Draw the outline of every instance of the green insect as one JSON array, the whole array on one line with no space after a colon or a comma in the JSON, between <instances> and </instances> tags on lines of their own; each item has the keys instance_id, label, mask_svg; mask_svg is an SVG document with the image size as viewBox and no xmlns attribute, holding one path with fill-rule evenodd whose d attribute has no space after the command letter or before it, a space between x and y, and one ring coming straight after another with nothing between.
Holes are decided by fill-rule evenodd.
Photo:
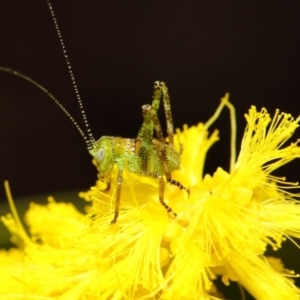
<instances>
[{"instance_id":1,"label":"green insect","mask_svg":"<svg viewBox=\"0 0 300 300\"><path fill-rule=\"evenodd\" d=\"M142 110L144 121L140 129L136 139L107 136L103 136L97 141L92 144L92 149L88 150L94 159L98 172L99 179L110 186L111 173L114 163L118 167L116 200L114 217L112 223L116 222L118 217L122 183L122 175L125 164L130 172L142 176L156 178L159 182L159 201L169 213L172 213L176 218L176 214L164 201L165 182L163 176L165 175L168 182L175 185L189 193L189 189L185 187L179 182L172 179L171 172L180 168L180 160L179 153L174 150L173 145L173 124L168 90L165 83L157 81L154 84L154 93L152 105L143 105ZM167 123L168 145L165 140L157 113L162 96L163 99ZM154 129L156 133L157 139L153 138Z\"/></svg>"},{"instance_id":2,"label":"green insect","mask_svg":"<svg viewBox=\"0 0 300 300\"><path fill-rule=\"evenodd\" d=\"M144 120L136 139L108 136L104 136L96 141L91 132L77 87L71 66L52 6L49 0L47 1L59 39L74 89L84 122L87 136L71 115L64 107L47 89L31 78L17 71L4 67L0 66L0 71L6 72L19 77L31 83L48 95L60 108L68 117L84 139L98 171L98 176L101 181L107 184L107 190L109 190L111 181L111 173L114 165L116 164L118 169L117 182L117 190L116 194L114 216L111 222L113 224L117 222L119 211L124 168L127 167L129 172L139 175L157 179L159 183L159 201L167 211L176 217L176 213L165 203L164 198L165 184L164 175L168 182L184 190L189 194L189 189L185 187L179 182L172 179L171 172L180 168L180 159L179 154L173 147L173 123L169 96L167 87L165 83L157 81L154 84L154 92L152 104L142 105L142 112ZM168 144L166 142L157 113L162 98L164 107L167 125ZM154 131L157 135L154 139Z\"/></svg>"}]
</instances>

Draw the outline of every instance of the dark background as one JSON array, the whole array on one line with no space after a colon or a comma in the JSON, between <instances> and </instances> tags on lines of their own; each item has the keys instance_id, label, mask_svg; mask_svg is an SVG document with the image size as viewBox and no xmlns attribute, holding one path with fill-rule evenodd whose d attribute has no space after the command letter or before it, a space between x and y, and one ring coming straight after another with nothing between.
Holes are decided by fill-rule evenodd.
<instances>
[{"instance_id":1,"label":"dark background","mask_svg":"<svg viewBox=\"0 0 300 300\"><path fill-rule=\"evenodd\" d=\"M145 1L74 1L53 0L53 5L64 39L92 130L96 138L105 135L135 137L142 122L140 106L151 101L153 81L158 80L167 81L172 99L172 109L176 127L180 127L185 123L192 125L209 118L219 103L219 98L229 91L237 112L239 142L245 127L244 115L252 104L260 108L264 106L273 113L276 107L297 116L300 112L299 104L300 96L300 44L299 40L300 22L300 0L219 1L209 0L185 1ZM21 196L70 189L86 189L95 183L96 171L82 139L67 117L53 104L49 98L33 86L13 76L0 72L0 180L9 179L14 195ZM80 123L81 117L46 1L0 0L0 65L11 67L35 79L53 93ZM229 119L226 111L213 127L221 129L221 140L209 153L206 171L213 172L218 165L227 170L229 162ZM279 175L288 175L288 179L298 181L300 165L298 161L279 171ZM288 254L287 267L295 268L292 254ZM0 188L0 198L5 198L4 189ZM293 139L300 138L299 131Z\"/></svg>"},{"instance_id":2,"label":"dark background","mask_svg":"<svg viewBox=\"0 0 300 300\"><path fill-rule=\"evenodd\" d=\"M300 81L299 58L300 1L277 1L273 0L255 1L215 1L209 0L187 1L54 1L53 5L64 39L92 130L96 138L105 135L135 137L142 122L140 106L151 101L153 81L162 80L167 82L171 94L173 115L176 127L180 127L185 123L192 125L206 120L211 116L225 92L229 91L237 112L239 140L243 133L245 124L244 116L250 105L263 106L273 113L276 108L298 115L300 111L299 104ZM95 183L96 173L84 142L69 120L50 99L36 88L18 78L0 72L0 180L9 179L15 196L74 188L81 189L87 188ZM1 0L0 5L0 65L11 67L32 77L51 91L80 123L81 119L75 97L46 1L29 1ZM213 128L221 128L221 141L209 154L206 172L213 172L218 165L227 170L229 162L229 118L227 110ZM288 169L289 179L298 180L300 165L298 161ZM4 198L4 192L0 187L0 198Z\"/></svg>"}]
</instances>

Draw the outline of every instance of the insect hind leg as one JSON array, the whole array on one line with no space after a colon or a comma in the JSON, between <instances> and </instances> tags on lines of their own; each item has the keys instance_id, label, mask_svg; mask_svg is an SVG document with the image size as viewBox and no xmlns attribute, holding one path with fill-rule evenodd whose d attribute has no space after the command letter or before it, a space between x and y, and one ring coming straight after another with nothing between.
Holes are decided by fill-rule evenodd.
<instances>
[{"instance_id":1,"label":"insect hind leg","mask_svg":"<svg viewBox=\"0 0 300 300\"><path fill-rule=\"evenodd\" d=\"M138 138L140 138L150 144L152 141L154 129L155 129L158 140L163 144L165 144L164 134L163 133L160 122L157 115L162 95L164 106L164 108L167 126L168 141L168 145L173 148L173 139L174 131L173 120L171 110L170 99L167 86L164 82L156 81L154 84L154 91L152 103L151 105L147 104L142 106L142 110L144 121L140 129L138 134Z\"/></svg>"},{"instance_id":2,"label":"insect hind leg","mask_svg":"<svg viewBox=\"0 0 300 300\"><path fill-rule=\"evenodd\" d=\"M159 108L161 96L162 94L164 109L165 115L167 128L168 142L169 146L173 147L173 143L174 129L173 120L171 110L170 98L169 96L168 89L165 83L161 81L156 81L154 84L154 94L152 104L151 106L153 110L157 113L157 112ZM161 133L160 136L164 137L160 128ZM164 139L160 141L164 143ZM156 130L157 135L159 135L157 132L157 127Z\"/></svg>"},{"instance_id":3,"label":"insect hind leg","mask_svg":"<svg viewBox=\"0 0 300 300\"><path fill-rule=\"evenodd\" d=\"M164 176L158 175L157 177L159 181L159 200L161 204L166 210L167 212L172 214L176 219L177 215L174 211L173 211L171 207L166 204L164 200L165 183L163 177Z\"/></svg>"},{"instance_id":4,"label":"insect hind leg","mask_svg":"<svg viewBox=\"0 0 300 300\"><path fill-rule=\"evenodd\" d=\"M170 99L167 86L166 85L164 82L158 82L154 83L157 84L159 83L163 98L163 102L165 114L167 129L168 141L168 145L171 147L173 147L174 126L173 121L171 109Z\"/></svg>"},{"instance_id":5,"label":"insect hind leg","mask_svg":"<svg viewBox=\"0 0 300 300\"><path fill-rule=\"evenodd\" d=\"M168 206L164 200L165 184L165 182L163 176L159 174L150 172L149 172L142 174L148 177L156 178L158 180L159 184L159 201L161 205L165 208L167 212L171 214L172 214L176 219L177 215L172 209L169 205Z\"/></svg>"},{"instance_id":6,"label":"insect hind leg","mask_svg":"<svg viewBox=\"0 0 300 300\"><path fill-rule=\"evenodd\" d=\"M173 185L177 186L180 190L185 190L188 194L189 195L190 195L190 191L189 187L187 187L183 186L180 182L175 180L171 178L168 178L167 181Z\"/></svg>"},{"instance_id":7,"label":"insect hind leg","mask_svg":"<svg viewBox=\"0 0 300 300\"><path fill-rule=\"evenodd\" d=\"M162 155L164 163L165 169L165 174L168 182L184 190L190 195L190 190L179 182L171 178L171 172L165 141L160 122L158 118L157 111L158 108L155 96L152 103L152 106L147 105L147 113L152 120L158 139L163 146L162 151ZM174 128L172 115L171 110L170 98L169 96L168 89L165 83L163 82L156 81L154 85L155 90L160 89L162 93L163 100L166 120L167 125L168 141L168 146L173 149L173 144Z\"/></svg>"},{"instance_id":8,"label":"insect hind leg","mask_svg":"<svg viewBox=\"0 0 300 300\"><path fill-rule=\"evenodd\" d=\"M153 136L154 130L154 125L150 112L150 110L157 114L158 109L159 109L161 97L162 92L160 83L161 82L157 81L154 84L154 90L152 103L151 105L147 104L142 106L142 112L144 121L138 133L138 138L142 139L143 142L148 144L152 143Z\"/></svg>"}]
</instances>

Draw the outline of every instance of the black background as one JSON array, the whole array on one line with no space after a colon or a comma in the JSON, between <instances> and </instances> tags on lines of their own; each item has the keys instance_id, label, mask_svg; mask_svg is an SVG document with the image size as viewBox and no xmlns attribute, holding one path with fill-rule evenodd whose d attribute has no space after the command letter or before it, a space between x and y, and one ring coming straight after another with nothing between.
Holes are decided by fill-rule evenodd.
<instances>
[{"instance_id":1,"label":"black background","mask_svg":"<svg viewBox=\"0 0 300 300\"><path fill-rule=\"evenodd\" d=\"M219 103L219 99L228 91L237 111L239 141L243 133L245 124L244 115L252 104L260 108L264 106L273 113L276 107L298 116L300 84L299 57L300 1L260 1L114 1L54 1L53 6L60 26L91 127L96 138L105 135L135 137L142 122L140 106L151 101L153 81L162 80L167 82L171 94L173 115L176 127L180 127L185 123L192 125L209 118ZM85 144L75 128L63 113L53 104L49 98L33 86L8 74L0 73L0 142L0 180L9 179L15 196L73 188L83 189L93 185L97 175ZM28 1L2 0L0 4L0 65L11 67L37 80L56 96L77 120L82 121L46 1ZM213 127L221 129L221 142L209 153L206 171L213 172L219 165L227 170L229 162L229 119L227 111ZM293 180L299 180L299 162L295 162L286 171L278 172ZM4 191L0 188L0 198L4 198ZM298 132L293 140L300 136Z\"/></svg>"},{"instance_id":2,"label":"black background","mask_svg":"<svg viewBox=\"0 0 300 300\"><path fill-rule=\"evenodd\" d=\"M185 123L192 125L209 118L219 103L219 98L229 91L237 112L239 142L245 127L244 115L252 104L260 108L264 106L273 114L275 107L298 116L300 97L300 44L299 40L300 22L300 0L273 0L221 1L208 0L188 1L146 1L74 1L53 0L54 9L60 26L91 127L96 138L105 135L135 137L142 122L140 106L151 101L153 81L158 80L167 81L172 99L172 109L176 127L180 127ZM82 139L67 117L42 92L25 82L8 74L0 73L0 180L9 179L14 195L19 196L69 189L85 189L94 184L96 177L96 171ZM81 117L46 1L1 0L0 5L0 65L10 67L26 74L39 82L52 92L80 123ZM229 162L229 119L226 111L213 127L221 129L221 141L209 153L206 171L212 173L218 165L227 170ZM277 173L291 180L299 181L300 162L297 161ZM0 198L4 198L4 190L0 187ZM300 138L299 131L293 139ZM290 262L288 267L293 268L294 263Z\"/></svg>"}]
</instances>

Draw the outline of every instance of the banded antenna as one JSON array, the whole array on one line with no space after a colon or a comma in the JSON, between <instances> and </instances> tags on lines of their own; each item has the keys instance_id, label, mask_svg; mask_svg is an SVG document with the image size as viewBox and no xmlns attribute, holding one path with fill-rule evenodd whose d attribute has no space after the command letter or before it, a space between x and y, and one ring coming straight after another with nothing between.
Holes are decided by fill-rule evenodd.
<instances>
[{"instance_id":1,"label":"banded antenna","mask_svg":"<svg viewBox=\"0 0 300 300\"><path fill-rule=\"evenodd\" d=\"M95 140L90 129L89 124L87 120L86 114L84 110L82 101L80 96L75 78L71 64L68 57L66 49L57 20L50 0L47 0L48 5L52 18L56 31L61 47L65 61L73 87L77 100L84 123L84 125L88 135L88 139L84 138L87 144L89 151L92 147L92 146L95 142ZM69 112L67 116L70 116ZM67 111L64 108L65 112Z\"/></svg>"},{"instance_id":2,"label":"banded antenna","mask_svg":"<svg viewBox=\"0 0 300 300\"><path fill-rule=\"evenodd\" d=\"M60 109L66 114L68 118L73 124L75 126L86 143L88 150L92 150L92 144L94 140L87 138L80 126L77 123L72 116L67 110L47 89L37 82L31 78L15 70L6 67L0 66L0 71L8 73L21 78L27 81L35 86L42 91L51 98Z\"/></svg>"}]
</instances>

